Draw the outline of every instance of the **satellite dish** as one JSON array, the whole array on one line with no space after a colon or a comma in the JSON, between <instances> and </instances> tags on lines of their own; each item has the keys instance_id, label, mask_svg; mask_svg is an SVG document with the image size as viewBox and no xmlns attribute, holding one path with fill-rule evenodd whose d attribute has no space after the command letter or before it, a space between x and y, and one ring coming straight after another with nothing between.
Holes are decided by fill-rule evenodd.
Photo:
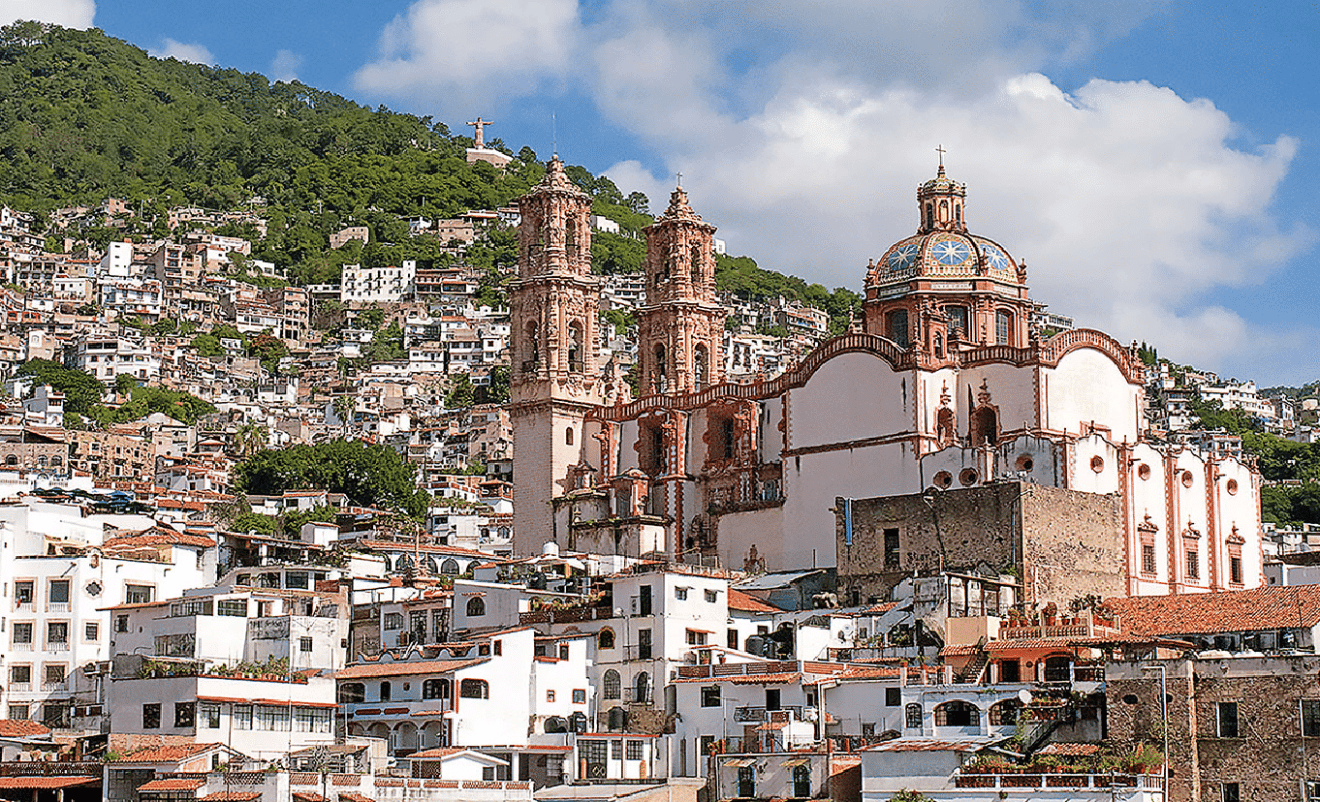
<instances>
[{"instance_id":1,"label":"satellite dish","mask_svg":"<svg viewBox=\"0 0 1320 802\"><path fill-rule=\"evenodd\" d=\"M1020 702L1025 705L1032 703L1032 695L1030 691L1024 688L1024 689L1019 690L1017 696Z\"/></svg>"}]
</instances>

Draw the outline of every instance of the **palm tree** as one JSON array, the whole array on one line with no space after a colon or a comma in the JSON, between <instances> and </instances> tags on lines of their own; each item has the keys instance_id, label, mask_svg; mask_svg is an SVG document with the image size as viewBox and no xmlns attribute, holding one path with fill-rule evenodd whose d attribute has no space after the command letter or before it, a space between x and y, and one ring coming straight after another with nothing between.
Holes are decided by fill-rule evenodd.
<instances>
[{"instance_id":1,"label":"palm tree","mask_svg":"<svg viewBox=\"0 0 1320 802\"><path fill-rule=\"evenodd\" d=\"M336 416L340 419L342 428L347 432L351 423L356 406L356 400L353 395L346 394L336 395L333 401L333 409Z\"/></svg>"},{"instance_id":2,"label":"palm tree","mask_svg":"<svg viewBox=\"0 0 1320 802\"><path fill-rule=\"evenodd\" d=\"M261 424L249 422L239 427L235 438L239 451L245 458L267 447L269 440L269 433L267 428Z\"/></svg>"}]
</instances>

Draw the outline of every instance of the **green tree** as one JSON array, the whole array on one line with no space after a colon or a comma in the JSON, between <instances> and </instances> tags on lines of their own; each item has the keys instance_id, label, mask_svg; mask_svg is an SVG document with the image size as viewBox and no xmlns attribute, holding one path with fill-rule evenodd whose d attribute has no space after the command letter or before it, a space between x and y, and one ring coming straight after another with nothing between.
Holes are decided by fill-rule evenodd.
<instances>
[{"instance_id":1,"label":"green tree","mask_svg":"<svg viewBox=\"0 0 1320 802\"><path fill-rule=\"evenodd\" d=\"M446 397L445 406L449 409L463 409L471 407L475 400L475 396L473 386L468 375L463 372L452 376L450 380L450 388Z\"/></svg>"},{"instance_id":2,"label":"green tree","mask_svg":"<svg viewBox=\"0 0 1320 802\"><path fill-rule=\"evenodd\" d=\"M384 446L365 444L359 441L336 440L314 445L298 445L278 450L263 450L237 465L233 473L239 490L247 494L278 495L287 490L322 489L347 495L352 504L398 508L416 518L424 517L430 495L417 488L415 466L407 462L394 450Z\"/></svg>"},{"instance_id":3,"label":"green tree","mask_svg":"<svg viewBox=\"0 0 1320 802\"><path fill-rule=\"evenodd\" d=\"M244 457L249 457L267 446L269 439L269 430L263 425L253 422L249 422L241 425L236 432L235 443L240 454Z\"/></svg>"},{"instance_id":4,"label":"green tree","mask_svg":"<svg viewBox=\"0 0 1320 802\"><path fill-rule=\"evenodd\" d=\"M474 402L478 404L500 404L507 403L510 399L510 370L508 366L500 365L492 368L489 373L487 383L476 387L474 391Z\"/></svg>"},{"instance_id":5,"label":"green tree","mask_svg":"<svg viewBox=\"0 0 1320 802\"><path fill-rule=\"evenodd\" d=\"M104 391L103 385L92 375L83 371L72 369L54 361L42 359L32 359L22 364L16 373L18 377L31 376L37 384L47 384L65 395L65 412L86 416L100 402Z\"/></svg>"}]
</instances>

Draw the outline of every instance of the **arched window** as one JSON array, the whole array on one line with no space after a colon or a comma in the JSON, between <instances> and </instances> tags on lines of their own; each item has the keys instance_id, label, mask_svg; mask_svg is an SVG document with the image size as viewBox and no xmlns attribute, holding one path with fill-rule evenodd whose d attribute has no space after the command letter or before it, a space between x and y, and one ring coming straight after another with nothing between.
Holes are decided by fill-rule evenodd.
<instances>
[{"instance_id":1,"label":"arched window","mask_svg":"<svg viewBox=\"0 0 1320 802\"><path fill-rule=\"evenodd\" d=\"M440 572L447 575L457 575L459 572L459 564L452 558L447 558L441 563Z\"/></svg>"},{"instance_id":2,"label":"arched window","mask_svg":"<svg viewBox=\"0 0 1320 802\"><path fill-rule=\"evenodd\" d=\"M619 673L615 669L610 669L605 672L602 681L602 691L604 699L619 699L621 696L621 682Z\"/></svg>"},{"instance_id":3,"label":"arched window","mask_svg":"<svg viewBox=\"0 0 1320 802\"><path fill-rule=\"evenodd\" d=\"M651 694L651 684L648 672L642 672L635 676L634 687L634 701L641 702L649 701Z\"/></svg>"},{"instance_id":4,"label":"arched window","mask_svg":"<svg viewBox=\"0 0 1320 802\"><path fill-rule=\"evenodd\" d=\"M583 337L581 324L575 321L569 325L567 334L568 340L567 347L568 369L572 371L583 371Z\"/></svg>"},{"instance_id":5,"label":"arched window","mask_svg":"<svg viewBox=\"0 0 1320 802\"><path fill-rule=\"evenodd\" d=\"M379 700L384 701L389 701L392 697L392 687L390 681L384 681L379 684Z\"/></svg>"},{"instance_id":6,"label":"arched window","mask_svg":"<svg viewBox=\"0 0 1320 802\"><path fill-rule=\"evenodd\" d=\"M365 685L361 683L345 683L339 687L338 694L338 701L341 703L360 703L365 701Z\"/></svg>"},{"instance_id":7,"label":"arched window","mask_svg":"<svg viewBox=\"0 0 1320 802\"><path fill-rule=\"evenodd\" d=\"M934 336L934 355L938 358L944 358L944 344L943 335L937 332Z\"/></svg>"},{"instance_id":8,"label":"arched window","mask_svg":"<svg viewBox=\"0 0 1320 802\"><path fill-rule=\"evenodd\" d=\"M967 307L963 306L950 306L945 308L946 313L948 320L948 327L950 332L957 330L966 333L968 313Z\"/></svg>"},{"instance_id":9,"label":"arched window","mask_svg":"<svg viewBox=\"0 0 1320 802\"><path fill-rule=\"evenodd\" d=\"M446 699L450 698L451 692L451 684L449 679L429 679L424 681L422 687L422 699Z\"/></svg>"},{"instance_id":10,"label":"arched window","mask_svg":"<svg viewBox=\"0 0 1320 802\"><path fill-rule=\"evenodd\" d=\"M601 629L597 636L597 649L613 649L615 646L615 634L612 629L608 628Z\"/></svg>"},{"instance_id":11,"label":"arched window","mask_svg":"<svg viewBox=\"0 0 1320 802\"><path fill-rule=\"evenodd\" d=\"M625 729L627 725L627 712L624 707L617 706L609 709L607 719L607 726L610 731L621 731Z\"/></svg>"},{"instance_id":12,"label":"arched window","mask_svg":"<svg viewBox=\"0 0 1320 802\"><path fill-rule=\"evenodd\" d=\"M466 606L466 612L469 617L480 617L486 615L486 604L483 597L476 596L469 599Z\"/></svg>"},{"instance_id":13,"label":"arched window","mask_svg":"<svg viewBox=\"0 0 1320 802\"><path fill-rule=\"evenodd\" d=\"M926 216L926 228L934 228L934 211L933 204L928 203L925 208Z\"/></svg>"},{"instance_id":14,"label":"arched window","mask_svg":"<svg viewBox=\"0 0 1320 802\"><path fill-rule=\"evenodd\" d=\"M51 465L54 467L61 467L63 464L63 460L61 456L57 455L51 458Z\"/></svg>"},{"instance_id":15,"label":"arched window","mask_svg":"<svg viewBox=\"0 0 1320 802\"><path fill-rule=\"evenodd\" d=\"M908 312L904 309L890 311L886 317L886 336L901 348L907 348L909 343Z\"/></svg>"},{"instance_id":16,"label":"arched window","mask_svg":"<svg viewBox=\"0 0 1320 802\"><path fill-rule=\"evenodd\" d=\"M543 728L545 733L562 733L566 732L568 728L566 719L558 716L552 716L545 719Z\"/></svg>"},{"instance_id":17,"label":"arched window","mask_svg":"<svg viewBox=\"0 0 1320 802\"><path fill-rule=\"evenodd\" d=\"M958 222L962 222L961 204L954 203L955 220Z\"/></svg>"},{"instance_id":18,"label":"arched window","mask_svg":"<svg viewBox=\"0 0 1320 802\"><path fill-rule=\"evenodd\" d=\"M565 429L565 444L570 446L574 445L574 440L575 436L573 427L570 426Z\"/></svg>"},{"instance_id":19,"label":"arched window","mask_svg":"<svg viewBox=\"0 0 1320 802\"><path fill-rule=\"evenodd\" d=\"M693 245L690 249L690 262L691 278L694 283L702 280L703 273L702 268L701 250L699 246Z\"/></svg>"},{"instance_id":20,"label":"arched window","mask_svg":"<svg viewBox=\"0 0 1320 802\"><path fill-rule=\"evenodd\" d=\"M462 679L460 686L460 696L463 698L473 698L484 699L489 698L489 687L487 681L476 679Z\"/></svg>"},{"instance_id":21,"label":"arched window","mask_svg":"<svg viewBox=\"0 0 1320 802\"><path fill-rule=\"evenodd\" d=\"M16 455L10 454L5 457L5 465L18 465L18 459Z\"/></svg>"},{"instance_id":22,"label":"arched window","mask_svg":"<svg viewBox=\"0 0 1320 802\"><path fill-rule=\"evenodd\" d=\"M37 463L39 467L43 468L47 466L48 462L48 457L43 454L38 457Z\"/></svg>"},{"instance_id":23,"label":"arched window","mask_svg":"<svg viewBox=\"0 0 1320 802\"><path fill-rule=\"evenodd\" d=\"M811 773L809 764L802 764L794 767L792 772L793 788L793 796L799 798L812 798Z\"/></svg>"},{"instance_id":24,"label":"arched window","mask_svg":"<svg viewBox=\"0 0 1320 802\"><path fill-rule=\"evenodd\" d=\"M996 410L992 406L984 405L975 409L971 414L970 429L970 440L973 447L996 444L998 431Z\"/></svg>"},{"instance_id":25,"label":"arched window","mask_svg":"<svg viewBox=\"0 0 1320 802\"><path fill-rule=\"evenodd\" d=\"M923 710L921 705L917 703L909 703L905 709L905 727L911 729L920 729L923 724Z\"/></svg>"},{"instance_id":26,"label":"arched window","mask_svg":"<svg viewBox=\"0 0 1320 802\"><path fill-rule=\"evenodd\" d=\"M992 706L988 713L988 722L990 726L1012 726L1016 724L1022 705L1019 701L1012 699L1007 699Z\"/></svg>"},{"instance_id":27,"label":"arched window","mask_svg":"<svg viewBox=\"0 0 1320 802\"><path fill-rule=\"evenodd\" d=\"M997 343L1005 345L1013 345L1012 338L1012 314L1004 310L999 310L996 315L996 331Z\"/></svg>"},{"instance_id":28,"label":"arched window","mask_svg":"<svg viewBox=\"0 0 1320 802\"><path fill-rule=\"evenodd\" d=\"M941 222L949 221L949 204L947 200L942 200L940 203L940 207L939 214Z\"/></svg>"},{"instance_id":29,"label":"arched window","mask_svg":"<svg viewBox=\"0 0 1320 802\"><path fill-rule=\"evenodd\" d=\"M697 345L694 350L693 366L694 384L696 389L701 389L707 384L708 364L708 356L707 351L704 345Z\"/></svg>"},{"instance_id":30,"label":"arched window","mask_svg":"<svg viewBox=\"0 0 1320 802\"><path fill-rule=\"evenodd\" d=\"M960 700L952 700L935 707L935 726L962 727L979 727L980 711L974 704Z\"/></svg>"},{"instance_id":31,"label":"arched window","mask_svg":"<svg viewBox=\"0 0 1320 802\"><path fill-rule=\"evenodd\" d=\"M576 218L569 216L566 221L566 249L569 255L573 256L577 254L578 240L577 222Z\"/></svg>"},{"instance_id":32,"label":"arched window","mask_svg":"<svg viewBox=\"0 0 1320 802\"><path fill-rule=\"evenodd\" d=\"M659 393L665 392L667 388L667 369L666 350L663 344L657 344L654 349L654 361L652 391Z\"/></svg>"},{"instance_id":33,"label":"arched window","mask_svg":"<svg viewBox=\"0 0 1320 802\"><path fill-rule=\"evenodd\" d=\"M535 371L539 364L540 358L539 337L538 328L535 322L528 322L525 327L526 352L527 356L523 368L524 372L530 372Z\"/></svg>"}]
</instances>

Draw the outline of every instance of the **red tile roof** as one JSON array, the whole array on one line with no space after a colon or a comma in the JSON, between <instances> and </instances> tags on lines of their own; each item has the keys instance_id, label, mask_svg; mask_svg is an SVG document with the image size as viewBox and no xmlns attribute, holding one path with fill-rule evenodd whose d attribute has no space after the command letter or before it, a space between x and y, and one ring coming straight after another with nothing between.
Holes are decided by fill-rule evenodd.
<instances>
[{"instance_id":1,"label":"red tile roof","mask_svg":"<svg viewBox=\"0 0 1320 802\"><path fill-rule=\"evenodd\" d=\"M446 673L488 661L487 657L475 659L440 661L393 662L377 664L360 664L343 669L335 674L337 680L389 676Z\"/></svg>"},{"instance_id":2,"label":"red tile roof","mask_svg":"<svg viewBox=\"0 0 1320 802\"><path fill-rule=\"evenodd\" d=\"M119 548L127 548L147 546L178 545L205 548L215 547L215 541L211 538L193 534L174 532L158 528L136 535L111 538L104 542L103 548L107 550Z\"/></svg>"},{"instance_id":3,"label":"red tile roof","mask_svg":"<svg viewBox=\"0 0 1320 802\"><path fill-rule=\"evenodd\" d=\"M149 791L174 791L179 790L188 791L195 790L206 784L206 780L202 778L164 778L151 781L137 788L138 792Z\"/></svg>"},{"instance_id":4,"label":"red tile roof","mask_svg":"<svg viewBox=\"0 0 1320 802\"><path fill-rule=\"evenodd\" d=\"M329 802L328 798L318 793L312 792L294 792L292 795L293 802Z\"/></svg>"},{"instance_id":5,"label":"red tile roof","mask_svg":"<svg viewBox=\"0 0 1320 802\"><path fill-rule=\"evenodd\" d=\"M1087 756L1097 754L1099 750L1099 743L1064 743L1050 743L1037 753L1043 755L1080 756Z\"/></svg>"},{"instance_id":6,"label":"red tile roof","mask_svg":"<svg viewBox=\"0 0 1320 802\"><path fill-rule=\"evenodd\" d=\"M777 613L783 611L759 600L742 591L731 588L728 591L727 605L728 609L746 612L765 613Z\"/></svg>"},{"instance_id":7,"label":"red tile roof","mask_svg":"<svg viewBox=\"0 0 1320 802\"><path fill-rule=\"evenodd\" d=\"M46 735L50 733L50 729L37 721L13 719L0 719L0 737L6 737L10 738Z\"/></svg>"},{"instance_id":8,"label":"red tile roof","mask_svg":"<svg viewBox=\"0 0 1320 802\"><path fill-rule=\"evenodd\" d=\"M448 747L446 748L436 748L419 751L407 756L411 759L439 759L465 751L465 748Z\"/></svg>"},{"instance_id":9,"label":"red tile roof","mask_svg":"<svg viewBox=\"0 0 1320 802\"><path fill-rule=\"evenodd\" d=\"M989 746L989 742L965 741L945 741L925 739L898 739L884 742L867 747L864 751L887 752L948 751L965 752L974 752Z\"/></svg>"},{"instance_id":10,"label":"red tile roof","mask_svg":"<svg viewBox=\"0 0 1320 802\"><path fill-rule=\"evenodd\" d=\"M0 790L58 789L92 785L98 785L102 782L100 777L86 776L20 776L18 777L0 777Z\"/></svg>"},{"instance_id":11,"label":"red tile roof","mask_svg":"<svg viewBox=\"0 0 1320 802\"><path fill-rule=\"evenodd\" d=\"M194 743L186 744L164 745L139 749L122 756L115 762L146 763L157 763L178 761L190 758L206 752L220 745L212 743Z\"/></svg>"},{"instance_id":12,"label":"red tile roof","mask_svg":"<svg viewBox=\"0 0 1320 802\"><path fill-rule=\"evenodd\" d=\"M1139 636L1156 636L1202 634L1296 627L1312 628L1320 622L1320 585L1262 587L1251 590L1108 599L1104 606L1119 615L1124 633Z\"/></svg>"},{"instance_id":13,"label":"red tile roof","mask_svg":"<svg viewBox=\"0 0 1320 802\"><path fill-rule=\"evenodd\" d=\"M200 798L199 802L254 802L261 799L262 795L260 792L238 792L231 791L211 794Z\"/></svg>"},{"instance_id":14,"label":"red tile roof","mask_svg":"<svg viewBox=\"0 0 1320 802\"><path fill-rule=\"evenodd\" d=\"M758 674L750 675L735 675L708 677L681 677L671 681L677 683L703 683L708 684L722 682L728 682L732 684L787 684L801 682L803 675L799 672Z\"/></svg>"}]
</instances>

